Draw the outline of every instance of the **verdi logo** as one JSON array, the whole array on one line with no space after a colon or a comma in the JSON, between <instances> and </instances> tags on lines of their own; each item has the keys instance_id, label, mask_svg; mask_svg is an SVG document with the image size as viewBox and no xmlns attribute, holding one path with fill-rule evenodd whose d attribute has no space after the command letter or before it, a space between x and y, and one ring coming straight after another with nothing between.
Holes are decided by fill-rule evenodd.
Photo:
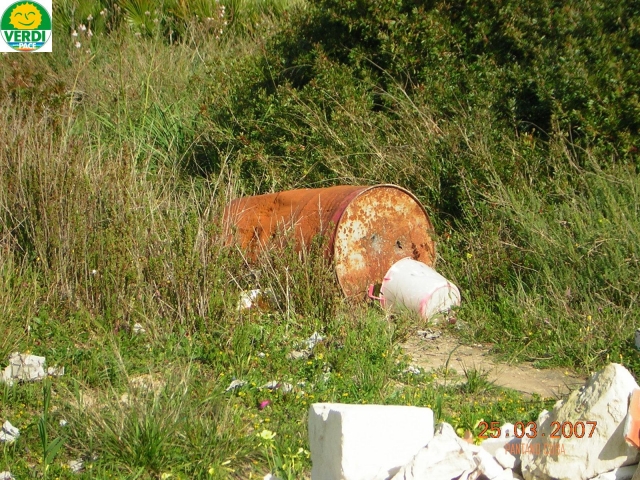
<instances>
[{"instance_id":1,"label":"verdi logo","mask_svg":"<svg viewBox=\"0 0 640 480\"><path fill-rule=\"evenodd\" d=\"M0 19L0 34L4 43L2 51L11 51L30 52L38 50L51 52L52 19L48 9L40 3L33 1L22 1L13 3L3 10L0 8L3 13Z\"/></svg>"}]
</instances>

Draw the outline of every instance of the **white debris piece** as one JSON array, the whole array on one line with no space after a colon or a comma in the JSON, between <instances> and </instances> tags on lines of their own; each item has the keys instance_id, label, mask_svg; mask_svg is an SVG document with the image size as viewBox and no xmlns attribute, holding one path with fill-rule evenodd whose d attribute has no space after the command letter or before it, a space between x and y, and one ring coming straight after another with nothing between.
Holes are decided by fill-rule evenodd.
<instances>
[{"instance_id":1,"label":"white debris piece","mask_svg":"<svg viewBox=\"0 0 640 480\"><path fill-rule=\"evenodd\" d=\"M293 385L289 383L276 381L277 380L273 380L261 386L260 388L272 390L279 390L285 393L290 393L293 389Z\"/></svg>"},{"instance_id":2,"label":"white debris piece","mask_svg":"<svg viewBox=\"0 0 640 480\"><path fill-rule=\"evenodd\" d=\"M630 465L623 467L617 468L611 471L604 473L592 478L591 480L631 480L634 478L634 474L638 469L638 465Z\"/></svg>"},{"instance_id":3,"label":"white debris piece","mask_svg":"<svg viewBox=\"0 0 640 480\"><path fill-rule=\"evenodd\" d=\"M73 473L77 473L81 472L84 468L84 462L80 459L76 460L71 460L67 463L69 468Z\"/></svg>"},{"instance_id":4,"label":"white debris piece","mask_svg":"<svg viewBox=\"0 0 640 480\"><path fill-rule=\"evenodd\" d=\"M9 471L2 471L4 472L0 472L0 480L15 480L15 479Z\"/></svg>"},{"instance_id":5,"label":"white debris piece","mask_svg":"<svg viewBox=\"0 0 640 480\"><path fill-rule=\"evenodd\" d=\"M430 409L409 406L371 405L355 405L324 403L312 404L309 411L308 426L312 465L311 480L386 480L411 459L419 449L429 442L433 435L433 413Z\"/></svg>"},{"instance_id":6,"label":"white debris piece","mask_svg":"<svg viewBox=\"0 0 640 480\"><path fill-rule=\"evenodd\" d=\"M61 419L59 422L60 427L65 427L68 423L65 419Z\"/></svg>"},{"instance_id":7,"label":"white debris piece","mask_svg":"<svg viewBox=\"0 0 640 480\"><path fill-rule=\"evenodd\" d=\"M135 323L132 330L134 334L139 335L137 334L142 334L146 333L146 329L139 323Z\"/></svg>"},{"instance_id":8,"label":"white debris piece","mask_svg":"<svg viewBox=\"0 0 640 480\"><path fill-rule=\"evenodd\" d=\"M421 374L421 369L418 367L411 365L410 365L402 372L404 373L408 373L412 374L417 375Z\"/></svg>"},{"instance_id":9,"label":"white debris piece","mask_svg":"<svg viewBox=\"0 0 640 480\"><path fill-rule=\"evenodd\" d=\"M44 369L45 357L38 356L14 352L9 357L9 364L5 369L2 376L2 380L12 386L14 380L31 381L39 380L45 377L46 373Z\"/></svg>"},{"instance_id":10,"label":"white debris piece","mask_svg":"<svg viewBox=\"0 0 640 480\"><path fill-rule=\"evenodd\" d=\"M280 478L273 475L274 474L269 473L263 477L263 480L281 480Z\"/></svg>"},{"instance_id":11,"label":"white debris piece","mask_svg":"<svg viewBox=\"0 0 640 480\"><path fill-rule=\"evenodd\" d=\"M519 458L516 458L511 452L506 450L504 447L500 447L495 452L494 456L497 462L504 468L515 469L517 464L519 464Z\"/></svg>"},{"instance_id":12,"label":"white debris piece","mask_svg":"<svg viewBox=\"0 0 640 480\"><path fill-rule=\"evenodd\" d=\"M14 427L8 420L4 422L0 431L0 442L10 443L15 441L20 435L19 428Z\"/></svg>"},{"instance_id":13,"label":"white debris piece","mask_svg":"<svg viewBox=\"0 0 640 480\"><path fill-rule=\"evenodd\" d=\"M578 480L587 480L622 466L638 463L640 459L640 451L626 443L622 432L628 408L630 394L638 387L631 373L620 364L610 364L590 378L585 386L575 391L565 400L558 401L551 412L540 417L537 422L537 435L533 438L523 437L521 448L522 473L526 480L549 480L554 478ZM581 435L571 435L567 433L570 427L574 432L577 427ZM557 427L564 428L568 438L558 432ZM553 431L559 438L552 438Z\"/></svg>"},{"instance_id":14,"label":"white debris piece","mask_svg":"<svg viewBox=\"0 0 640 480\"><path fill-rule=\"evenodd\" d=\"M225 391L226 392L232 391L242 387L246 385L248 381L242 380L233 380L230 384Z\"/></svg>"},{"instance_id":15,"label":"white debris piece","mask_svg":"<svg viewBox=\"0 0 640 480\"><path fill-rule=\"evenodd\" d=\"M477 470L477 465L472 457L471 446L457 436L452 426L446 423L442 423L437 426L433 438L404 466L393 476L391 480L420 480L424 479L435 480L449 480L455 478L469 478L469 474Z\"/></svg>"},{"instance_id":16,"label":"white debris piece","mask_svg":"<svg viewBox=\"0 0 640 480\"><path fill-rule=\"evenodd\" d=\"M313 350L318 343L322 342L322 341L326 338L322 336L316 331L307 339L306 339L304 343L305 343L308 350Z\"/></svg>"},{"instance_id":17,"label":"white debris piece","mask_svg":"<svg viewBox=\"0 0 640 480\"><path fill-rule=\"evenodd\" d=\"M65 370L64 366L62 367L48 367L47 369L47 373L50 377L51 376L59 377L64 375Z\"/></svg>"},{"instance_id":18,"label":"white debris piece","mask_svg":"<svg viewBox=\"0 0 640 480\"><path fill-rule=\"evenodd\" d=\"M260 289L252 289L254 290L243 291L241 292L237 306L237 311L241 311L256 308L268 309L274 304L276 303L276 298L272 291L268 289L264 291Z\"/></svg>"}]
</instances>

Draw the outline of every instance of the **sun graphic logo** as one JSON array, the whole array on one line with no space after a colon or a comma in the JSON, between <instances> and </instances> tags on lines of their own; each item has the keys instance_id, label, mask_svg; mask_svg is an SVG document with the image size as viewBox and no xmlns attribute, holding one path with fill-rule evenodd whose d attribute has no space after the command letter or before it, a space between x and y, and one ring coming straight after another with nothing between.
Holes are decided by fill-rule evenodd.
<instances>
[{"instance_id":1,"label":"sun graphic logo","mask_svg":"<svg viewBox=\"0 0 640 480\"><path fill-rule=\"evenodd\" d=\"M7 52L31 52L35 51L52 52L52 29L51 0L47 2L21 1L9 4L8 0L0 0L0 12L3 12L0 21L0 32L3 42L0 42L0 51Z\"/></svg>"}]
</instances>

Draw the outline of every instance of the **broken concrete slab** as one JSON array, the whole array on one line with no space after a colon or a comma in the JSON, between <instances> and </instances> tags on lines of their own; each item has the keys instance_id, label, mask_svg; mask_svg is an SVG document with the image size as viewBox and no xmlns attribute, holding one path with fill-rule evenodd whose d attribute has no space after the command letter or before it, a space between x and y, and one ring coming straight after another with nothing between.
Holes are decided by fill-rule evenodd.
<instances>
[{"instance_id":1,"label":"broken concrete slab","mask_svg":"<svg viewBox=\"0 0 640 480\"><path fill-rule=\"evenodd\" d=\"M0 442L11 443L15 441L20 435L19 429L15 427L8 421L5 421L0 430Z\"/></svg>"},{"instance_id":2,"label":"broken concrete slab","mask_svg":"<svg viewBox=\"0 0 640 480\"><path fill-rule=\"evenodd\" d=\"M638 465L631 465L629 466L617 468L609 472L604 473L592 478L591 480L631 480L634 478L634 474L638 469Z\"/></svg>"},{"instance_id":3,"label":"broken concrete slab","mask_svg":"<svg viewBox=\"0 0 640 480\"><path fill-rule=\"evenodd\" d=\"M9 364L5 369L0 376L0 381L7 383L10 387L16 381L37 381L43 379L48 375L55 376L62 376L64 373L64 367L50 367L45 371L44 366L46 361L44 357L16 352L12 352L9 357Z\"/></svg>"},{"instance_id":4,"label":"broken concrete slab","mask_svg":"<svg viewBox=\"0 0 640 480\"><path fill-rule=\"evenodd\" d=\"M312 465L311 480L386 480L393 475L413 458L417 452L429 442L433 436L433 412L427 408L404 406L376 405L355 405L324 403L317 403L310 406L308 426Z\"/></svg>"},{"instance_id":5,"label":"broken concrete slab","mask_svg":"<svg viewBox=\"0 0 640 480\"><path fill-rule=\"evenodd\" d=\"M479 447L469 443L457 436L452 426L446 423L441 423L436 427L433 439L423 448L414 457L410 462L399 470L392 480L421 480L427 478L431 480L449 480L454 478L458 479L473 480L480 478L491 480L504 480L513 478L512 472L502 468L490 453Z\"/></svg>"},{"instance_id":6,"label":"broken concrete slab","mask_svg":"<svg viewBox=\"0 0 640 480\"><path fill-rule=\"evenodd\" d=\"M44 369L45 357L15 352L9 355L9 365L4 369L2 380L12 386L14 380L31 381L39 380L45 377L46 373Z\"/></svg>"},{"instance_id":7,"label":"broken concrete slab","mask_svg":"<svg viewBox=\"0 0 640 480\"><path fill-rule=\"evenodd\" d=\"M640 458L640 452L625 442L623 433L630 395L638 386L630 372L618 364L609 364L607 367L593 375L583 387L575 391L565 400L558 401L551 412L540 416L537 423L537 434L533 439L526 436L522 439L522 473L526 480L544 480L559 479L586 480L620 467L637 463ZM583 425L586 432L580 436L570 435L566 438L557 432L564 424L573 429L577 424L581 434ZM555 439L552 434L561 437Z\"/></svg>"}]
</instances>

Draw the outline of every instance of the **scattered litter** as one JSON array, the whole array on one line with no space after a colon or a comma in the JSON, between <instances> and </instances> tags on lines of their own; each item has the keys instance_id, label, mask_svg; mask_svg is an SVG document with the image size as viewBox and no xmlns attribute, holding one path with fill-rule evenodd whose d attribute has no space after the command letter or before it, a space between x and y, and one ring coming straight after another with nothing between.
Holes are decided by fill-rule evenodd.
<instances>
[{"instance_id":1,"label":"scattered litter","mask_svg":"<svg viewBox=\"0 0 640 480\"><path fill-rule=\"evenodd\" d=\"M258 408L259 410L263 410L265 408L272 403L270 402L272 401L266 400L259 402Z\"/></svg>"},{"instance_id":2,"label":"scattered litter","mask_svg":"<svg viewBox=\"0 0 640 480\"><path fill-rule=\"evenodd\" d=\"M60 427L65 427L68 423L65 419L61 419L59 422Z\"/></svg>"},{"instance_id":3,"label":"scattered litter","mask_svg":"<svg viewBox=\"0 0 640 480\"><path fill-rule=\"evenodd\" d=\"M257 355L257 357L261 358L265 358L266 356L267 355L263 352L258 352Z\"/></svg>"},{"instance_id":4,"label":"scattered litter","mask_svg":"<svg viewBox=\"0 0 640 480\"><path fill-rule=\"evenodd\" d=\"M139 323L135 323L132 330L134 334L142 334L146 333L146 329Z\"/></svg>"},{"instance_id":5,"label":"scattered litter","mask_svg":"<svg viewBox=\"0 0 640 480\"><path fill-rule=\"evenodd\" d=\"M8 420L4 422L0 431L0 442L11 443L15 441L20 435L18 428L14 427Z\"/></svg>"},{"instance_id":6,"label":"scattered litter","mask_svg":"<svg viewBox=\"0 0 640 480\"><path fill-rule=\"evenodd\" d=\"M293 389L293 385L289 383L281 382L280 382L273 380L260 387L260 388L272 390L279 390L283 392L284 393L288 393L292 391Z\"/></svg>"},{"instance_id":7,"label":"scattered litter","mask_svg":"<svg viewBox=\"0 0 640 480\"><path fill-rule=\"evenodd\" d=\"M254 308L267 310L272 308L272 306L277 302L275 296L271 290L252 289L254 290L242 291L237 306L237 311L242 311Z\"/></svg>"},{"instance_id":8,"label":"scattered litter","mask_svg":"<svg viewBox=\"0 0 640 480\"><path fill-rule=\"evenodd\" d=\"M442 333L429 329L427 330L419 330L416 332L418 337L419 337L424 340L434 340L440 337Z\"/></svg>"},{"instance_id":9,"label":"scattered litter","mask_svg":"<svg viewBox=\"0 0 640 480\"><path fill-rule=\"evenodd\" d=\"M418 367L411 365L410 365L402 372L405 373L409 373L417 375L421 374L421 369Z\"/></svg>"},{"instance_id":10,"label":"scattered litter","mask_svg":"<svg viewBox=\"0 0 640 480\"><path fill-rule=\"evenodd\" d=\"M226 392L232 391L242 387L246 385L248 381L242 380L233 380L230 384L225 391Z\"/></svg>"},{"instance_id":11,"label":"scattered litter","mask_svg":"<svg viewBox=\"0 0 640 480\"><path fill-rule=\"evenodd\" d=\"M0 480L15 480L15 479L9 471L2 471L4 472L0 472Z\"/></svg>"},{"instance_id":12,"label":"scattered litter","mask_svg":"<svg viewBox=\"0 0 640 480\"><path fill-rule=\"evenodd\" d=\"M306 345L308 350L313 350L314 347L325 339L326 338L322 336L316 331L304 342Z\"/></svg>"},{"instance_id":13,"label":"scattered litter","mask_svg":"<svg viewBox=\"0 0 640 480\"><path fill-rule=\"evenodd\" d=\"M67 463L69 468L73 473L77 473L81 472L84 468L84 462L80 459L76 460L71 460Z\"/></svg>"},{"instance_id":14,"label":"scattered litter","mask_svg":"<svg viewBox=\"0 0 640 480\"><path fill-rule=\"evenodd\" d=\"M309 358L311 355L311 351L307 350L303 350L299 351L296 350L292 351L287 354L287 358L290 359L296 360Z\"/></svg>"},{"instance_id":15,"label":"scattered litter","mask_svg":"<svg viewBox=\"0 0 640 480\"><path fill-rule=\"evenodd\" d=\"M0 381L3 381L10 386L16 381L35 381L43 379L48 375L55 376L62 376L64 373L64 367L50 367L45 371L44 367L45 361L45 357L27 354L22 354L18 352L10 353L9 360L9 364L5 369L0 376Z\"/></svg>"},{"instance_id":16,"label":"scattered litter","mask_svg":"<svg viewBox=\"0 0 640 480\"><path fill-rule=\"evenodd\" d=\"M325 340L325 337L322 336L316 331L307 339L302 342L302 346L303 345L307 347L305 349L297 350L292 351L287 354L287 358L290 359L296 360L309 358L312 354L313 350L317 344Z\"/></svg>"},{"instance_id":17,"label":"scattered litter","mask_svg":"<svg viewBox=\"0 0 640 480\"><path fill-rule=\"evenodd\" d=\"M65 370L64 366L62 367L48 367L47 369L47 373L50 377L51 376L59 377L64 375Z\"/></svg>"}]
</instances>

